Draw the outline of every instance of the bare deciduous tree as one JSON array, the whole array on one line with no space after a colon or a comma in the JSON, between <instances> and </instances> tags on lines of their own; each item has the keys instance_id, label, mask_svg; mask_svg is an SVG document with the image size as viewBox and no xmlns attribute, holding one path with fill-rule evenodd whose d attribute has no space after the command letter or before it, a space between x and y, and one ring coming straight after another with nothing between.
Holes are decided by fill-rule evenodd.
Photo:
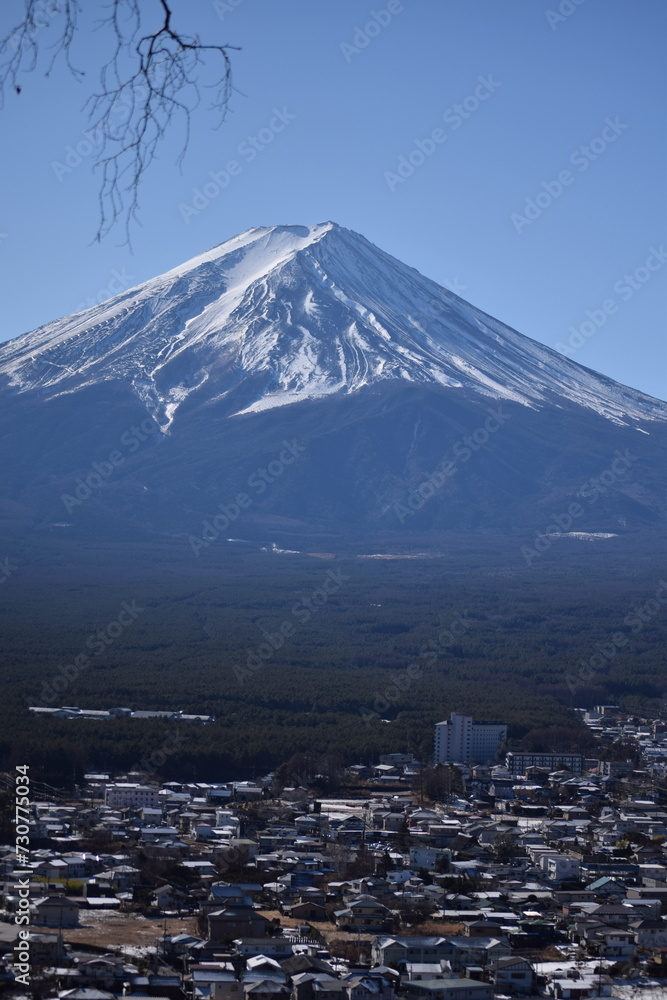
<instances>
[{"instance_id":1,"label":"bare deciduous tree","mask_svg":"<svg viewBox=\"0 0 667 1000\"><path fill-rule=\"evenodd\" d=\"M236 48L228 44L206 44L174 27L170 0L109 0L108 12L98 26L111 37L111 54L100 70L99 90L86 101L90 127L97 139L96 169L100 171L99 218L95 239L100 242L119 221L124 225L125 237L129 243L130 224L137 220L139 186L173 120L180 119L183 127L183 142L177 160L179 166L188 146L192 113L200 103L202 87L212 92L210 108L216 115L216 127L225 120L232 93L230 52ZM80 28L81 0L23 0L23 17L0 41L0 103L10 91L20 94L22 76L37 69L44 36L40 29L50 29L55 36L44 74L48 77L60 57L77 80L85 75L73 63L73 47Z\"/></svg>"}]
</instances>

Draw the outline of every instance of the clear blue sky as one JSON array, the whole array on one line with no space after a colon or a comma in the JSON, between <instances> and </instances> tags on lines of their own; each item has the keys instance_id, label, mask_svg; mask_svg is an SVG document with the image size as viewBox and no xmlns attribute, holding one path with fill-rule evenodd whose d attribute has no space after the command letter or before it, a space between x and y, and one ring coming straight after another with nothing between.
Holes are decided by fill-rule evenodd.
<instances>
[{"instance_id":1,"label":"clear blue sky","mask_svg":"<svg viewBox=\"0 0 667 1000\"><path fill-rule=\"evenodd\" d=\"M651 251L666 246L666 8L662 0L437 0L195 0L173 0L176 24L206 40L241 46L233 56L235 93L228 122L218 131L205 106L195 114L189 150L180 173L174 163L180 132L163 148L141 191L141 227L133 230L133 253L123 246L120 228L100 245L91 245L97 221L97 182L90 155L58 180L54 163L64 163L67 147L81 144L87 123L82 108L109 48L108 36L88 29L105 8L96 0L88 0L73 61L87 72L80 84L60 65L48 80L38 73L24 76L21 95L10 95L3 113L1 238L3 339L18 335L125 285L152 277L251 226L333 220L352 229L520 331L550 346L567 344L574 360L660 398L667 396L665 336L667 263ZM232 159L241 169L196 215L182 209ZM0 28L7 28L21 15L21 0L6 0L0 13ZM273 137L252 160L244 141L256 134ZM413 161L414 171L402 181L395 178L400 156ZM259 132L279 124L274 108L292 117L279 133ZM526 201L541 193L532 221L526 221ZM597 318L585 329L591 336L571 336L587 319L587 310ZM143 11L158 10L157 0L139 0ZM417 149L437 129L438 142L426 142L427 156ZM41 28L37 37L51 41L50 28Z\"/></svg>"}]
</instances>

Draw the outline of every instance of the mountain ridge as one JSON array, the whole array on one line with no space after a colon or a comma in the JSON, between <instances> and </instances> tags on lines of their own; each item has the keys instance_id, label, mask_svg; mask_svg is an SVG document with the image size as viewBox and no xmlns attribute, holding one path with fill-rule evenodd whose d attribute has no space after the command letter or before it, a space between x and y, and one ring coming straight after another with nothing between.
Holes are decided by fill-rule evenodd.
<instances>
[{"instance_id":1,"label":"mountain ridge","mask_svg":"<svg viewBox=\"0 0 667 1000\"><path fill-rule=\"evenodd\" d=\"M667 420L667 404L601 376L501 323L354 233L329 221L312 227L280 226L250 229L172 269L85 311L57 320L0 346L0 375L13 392L38 390L49 397L114 377L126 381L166 433L183 401L204 387L211 399L220 399L239 388L245 379L260 379L253 399L236 413L254 412L339 392L348 392L389 379L435 383L451 389L467 389L492 399L509 399L531 408L568 402L593 409L615 422Z\"/></svg>"},{"instance_id":2,"label":"mountain ridge","mask_svg":"<svg viewBox=\"0 0 667 1000\"><path fill-rule=\"evenodd\" d=\"M234 534L289 548L310 544L304 539L355 539L360 547L371 537L479 531L508 535L543 527L551 516L579 502L584 484L606 472L617 450L631 449L633 463L583 513L576 528L584 533L615 533L653 527L667 520L667 404L604 377L511 329L350 231L329 222L312 227L288 226L253 228L108 301L0 345L0 461L6 474L0 488L0 522L72 532L86 524L89 535L150 531L182 540L195 533L213 510L230 505L255 472L280 455L284 440L300 442L305 456L254 498ZM485 438L489 409L500 405L507 419ZM409 500L438 481L426 504ZM143 440L133 435L136 428L150 428Z\"/></svg>"}]
</instances>

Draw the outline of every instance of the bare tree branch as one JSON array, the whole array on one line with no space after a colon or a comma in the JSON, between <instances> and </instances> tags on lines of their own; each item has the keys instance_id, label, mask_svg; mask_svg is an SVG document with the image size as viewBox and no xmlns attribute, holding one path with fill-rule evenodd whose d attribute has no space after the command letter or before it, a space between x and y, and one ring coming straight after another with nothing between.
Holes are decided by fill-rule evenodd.
<instances>
[{"instance_id":1,"label":"bare tree branch","mask_svg":"<svg viewBox=\"0 0 667 1000\"><path fill-rule=\"evenodd\" d=\"M5 94L9 88L20 94L21 88L18 82L19 74L35 70L38 61L39 49L35 36L42 28L46 28L61 15L63 19L63 28L60 36L52 47L53 51L45 75L49 75L58 56L63 56L70 71L77 77L83 76L72 64L70 58L70 51L76 30L79 11L79 0L25 0L24 18L0 41L0 107L4 107Z\"/></svg>"},{"instance_id":2,"label":"bare tree branch","mask_svg":"<svg viewBox=\"0 0 667 1000\"><path fill-rule=\"evenodd\" d=\"M124 227L126 244L130 242L130 225L138 221L139 187L173 121L181 119L184 140L176 162L180 165L189 144L192 112L201 104L201 86L213 91L209 109L218 115L217 128L225 119L233 91L230 55L235 46L203 44L198 37L177 32L172 23L173 14L168 0L152 0L153 12L159 17L154 31L146 30L146 4L136 0L109 0L109 13L98 26L113 38L113 49L100 74L100 90L89 98L86 107L99 149L94 167L100 172L99 221L94 240L101 241L120 222ZM78 25L79 0L25 0L24 18L0 42L0 106L9 89L21 93L20 75L36 70L40 48L37 31L59 22L60 28L46 72L47 77L59 56L78 80L84 74L73 65L70 56ZM201 82L205 72L211 72L211 84Z\"/></svg>"}]
</instances>

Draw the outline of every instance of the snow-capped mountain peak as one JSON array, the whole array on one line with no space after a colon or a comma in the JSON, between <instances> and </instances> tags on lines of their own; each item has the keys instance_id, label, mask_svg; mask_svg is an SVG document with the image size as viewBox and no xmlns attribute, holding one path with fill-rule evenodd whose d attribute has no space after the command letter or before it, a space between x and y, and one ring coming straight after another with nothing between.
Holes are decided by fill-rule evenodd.
<instances>
[{"instance_id":1,"label":"snow-capped mountain peak","mask_svg":"<svg viewBox=\"0 0 667 1000\"><path fill-rule=\"evenodd\" d=\"M665 418L665 405L580 366L504 325L348 230L329 222L310 227L284 226L251 229L194 258L95 307L51 323L0 346L0 373L15 392L36 391L51 397L114 379L130 387L167 433L185 401L195 393L211 402L228 401L231 413L243 414L336 394L348 394L387 379L436 384L454 393L472 393L491 400L510 400L528 407L580 405L619 423L633 424Z\"/></svg>"}]
</instances>

